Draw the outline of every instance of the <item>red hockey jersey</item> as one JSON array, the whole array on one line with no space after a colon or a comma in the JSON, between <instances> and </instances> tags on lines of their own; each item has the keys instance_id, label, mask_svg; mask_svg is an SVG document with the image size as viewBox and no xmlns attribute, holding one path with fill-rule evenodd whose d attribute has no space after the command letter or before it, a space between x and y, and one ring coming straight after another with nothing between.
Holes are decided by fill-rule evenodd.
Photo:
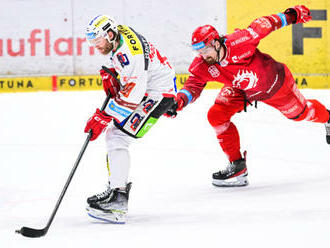
<instances>
[{"instance_id":1,"label":"red hockey jersey","mask_svg":"<svg viewBox=\"0 0 330 248\"><path fill-rule=\"evenodd\" d=\"M248 100L263 100L268 99L272 96L279 90L283 83L284 77L284 65L276 61L270 56L259 51L257 47L261 39L273 31L277 29L292 23L292 17L286 14L280 13L280 14L263 17L256 19L247 29L237 30L233 33L225 36L225 40L224 44L226 49L226 54L224 59L219 63L210 65L205 62L202 56L197 56L193 61L189 68L190 75L183 88L183 92L188 94L189 102L197 99L208 81L217 81L222 83L226 86L240 89L244 91Z\"/></svg>"}]
</instances>

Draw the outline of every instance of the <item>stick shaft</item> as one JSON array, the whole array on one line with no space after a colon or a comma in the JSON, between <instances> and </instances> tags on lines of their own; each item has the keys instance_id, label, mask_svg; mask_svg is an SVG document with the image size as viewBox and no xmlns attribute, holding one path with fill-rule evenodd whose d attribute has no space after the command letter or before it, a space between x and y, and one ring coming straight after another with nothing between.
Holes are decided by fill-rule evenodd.
<instances>
[{"instance_id":1,"label":"stick shaft","mask_svg":"<svg viewBox=\"0 0 330 248\"><path fill-rule=\"evenodd\" d=\"M92 131L90 131L82 147L78 156L72 169L66 182L58 199L54 209L51 215L45 228L45 232L46 234L54 218L61 203L75 173L77 168L86 149L88 145L92 135ZM103 111L109 101L110 97L110 95L108 95L105 100L101 108L101 111Z\"/></svg>"}]
</instances>

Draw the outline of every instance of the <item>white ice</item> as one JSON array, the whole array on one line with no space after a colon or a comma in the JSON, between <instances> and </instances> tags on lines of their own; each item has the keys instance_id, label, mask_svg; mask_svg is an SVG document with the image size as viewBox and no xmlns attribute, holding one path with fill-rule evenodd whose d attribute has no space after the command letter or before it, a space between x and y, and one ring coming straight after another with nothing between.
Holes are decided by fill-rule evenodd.
<instances>
[{"instance_id":1,"label":"white ice","mask_svg":"<svg viewBox=\"0 0 330 248\"><path fill-rule=\"evenodd\" d=\"M207 121L207 110L213 103L218 90L205 90L198 101L188 107L173 120L164 118L142 139L136 141L131 147L132 163L130 177L133 185L130 197L127 225L106 224L90 219L85 212L86 198L105 189L107 177L105 162L105 151L104 134L95 142L90 143L47 235L37 239L26 238L13 232L23 226L41 229L45 226L82 146L86 138L83 129L88 118L102 103L105 97L102 91L78 92L0 94L1 114L0 135L0 247L8 248L43 247L106 247L118 248L145 247L277 247L330 247L330 145L326 144L324 124L302 122L298 123L288 120L275 110L262 103L256 109L249 107L247 113L237 114L233 119L240 131L242 151L246 150L250 185L242 188L218 188L211 185L211 174L224 166L227 162ZM330 108L330 90L301 90L307 98L317 98Z\"/></svg>"}]
</instances>

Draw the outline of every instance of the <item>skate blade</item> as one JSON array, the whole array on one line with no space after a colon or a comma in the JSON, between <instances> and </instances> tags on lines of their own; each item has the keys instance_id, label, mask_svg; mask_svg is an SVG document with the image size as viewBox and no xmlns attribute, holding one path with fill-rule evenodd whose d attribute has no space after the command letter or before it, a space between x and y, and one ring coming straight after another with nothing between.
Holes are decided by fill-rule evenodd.
<instances>
[{"instance_id":1,"label":"skate blade","mask_svg":"<svg viewBox=\"0 0 330 248\"><path fill-rule=\"evenodd\" d=\"M126 222L126 213L118 212L105 212L101 210L94 209L89 207L86 207L87 212L88 216L89 216L95 219L103 221L108 223L115 224L125 224Z\"/></svg>"},{"instance_id":2,"label":"skate blade","mask_svg":"<svg viewBox=\"0 0 330 248\"><path fill-rule=\"evenodd\" d=\"M249 184L247 176L247 172L239 176L232 178L231 178L224 180L217 179L213 179L212 183L214 186L221 187L239 187L246 186Z\"/></svg>"}]
</instances>

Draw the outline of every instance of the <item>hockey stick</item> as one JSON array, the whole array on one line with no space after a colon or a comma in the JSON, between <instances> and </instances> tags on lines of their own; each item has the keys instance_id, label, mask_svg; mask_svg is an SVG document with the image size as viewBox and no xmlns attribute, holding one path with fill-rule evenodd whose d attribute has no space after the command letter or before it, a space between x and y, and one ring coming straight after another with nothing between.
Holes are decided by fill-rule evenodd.
<instances>
[{"instance_id":1,"label":"hockey stick","mask_svg":"<svg viewBox=\"0 0 330 248\"><path fill-rule=\"evenodd\" d=\"M65 184L63 189L52 213L45 228L41 229L37 229L26 227L22 227L21 229L14 231L17 233L22 235L26 237L34 238L39 237L46 235L51 224L63 199L64 196L72 179L78 166L83 155L92 136L92 131L89 131L89 133L83 146L82 147L77 159ZM112 95L108 94L101 108L101 112L102 111L106 108L108 102L109 102L111 96Z\"/></svg>"}]
</instances>

